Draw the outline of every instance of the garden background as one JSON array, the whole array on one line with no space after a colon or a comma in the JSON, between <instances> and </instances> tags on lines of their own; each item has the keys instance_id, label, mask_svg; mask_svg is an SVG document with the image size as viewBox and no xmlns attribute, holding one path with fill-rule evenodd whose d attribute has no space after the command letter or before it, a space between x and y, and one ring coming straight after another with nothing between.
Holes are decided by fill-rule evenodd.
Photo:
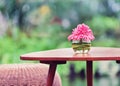
<instances>
[{"instance_id":1,"label":"garden background","mask_svg":"<svg viewBox=\"0 0 120 86\"><path fill-rule=\"evenodd\" d=\"M31 52L38 51L54 49L61 48L71 47L71 42L67 41L67 37L71 32L77 25L77 24L84 23L90 26L95 36L95 40L92 42L92 46L96 47L116 47L116 48L120 47L120 0L0 0L0 63L2 64L23 63L39 63L35 61L24 61L20 60L20 55ZM94 62L94 74L95 78L94 82L94 86L120 86L120 79L118 79L120 76L120 67L114 62L108 61L110 62ZM69 62L65 65L58 66L57 72L58 71L62 79L63 86L86 86L85 70L85 62Z\"/></svg>"}]
</instances>

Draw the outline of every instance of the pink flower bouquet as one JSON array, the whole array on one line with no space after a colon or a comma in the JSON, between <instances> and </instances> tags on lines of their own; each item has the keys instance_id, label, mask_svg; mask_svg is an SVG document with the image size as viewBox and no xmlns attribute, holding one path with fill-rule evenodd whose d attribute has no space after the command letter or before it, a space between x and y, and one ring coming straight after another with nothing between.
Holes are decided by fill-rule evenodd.
<instances>
[{"instance_id":1,"label":"pink flower bouquet","mask_svg":"<svg viewBox=\"0 0 120 86\"><path fill-rule=\"evenodd\" d=\"M75 52L79 52L78 51L81 53L88 53L89 49L90 51L91 41L95 39L95 38L92 31L89 27L90 26L88 26L84 24L80 24L78 25L77 26L74 30L73 28L72 34L68 36L68 40L71 41L72 41L72 47Z\"/></svg>"}]
</instances>

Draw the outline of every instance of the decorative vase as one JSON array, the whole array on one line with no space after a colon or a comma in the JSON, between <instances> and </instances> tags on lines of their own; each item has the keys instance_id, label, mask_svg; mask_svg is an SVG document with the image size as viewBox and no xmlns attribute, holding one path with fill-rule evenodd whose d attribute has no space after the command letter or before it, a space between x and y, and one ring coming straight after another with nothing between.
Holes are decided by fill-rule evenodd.
<instances>
[{"instance_id":1,"label":"decorative vase","mask_svg":"<svg viewBox=\"0 0 120 86\"><path fill-rule=\"evenodd\" d=\"M89 52L91 45L91 41L77 40L73 40L72 43L72 47L75 53L80 53L85 54Z\"/></svg>"},{"instance_id":2,"label":"decorative vase","mask_svg":"<svg viewBox=\"0 0 120 86\"><path fill-rule=\"evenodd\" d=\"M68 36L68 40L71 41L72 41L72 47L75 52L76 53L80 53L84 54L89 52L91 45L91 41L95 39L95 38L92 31L89 27L90 26L86 25L84 23L82 24L78 24L76 28L74 29L73 29L72 33Z\"/></svg>"}]
</instances>

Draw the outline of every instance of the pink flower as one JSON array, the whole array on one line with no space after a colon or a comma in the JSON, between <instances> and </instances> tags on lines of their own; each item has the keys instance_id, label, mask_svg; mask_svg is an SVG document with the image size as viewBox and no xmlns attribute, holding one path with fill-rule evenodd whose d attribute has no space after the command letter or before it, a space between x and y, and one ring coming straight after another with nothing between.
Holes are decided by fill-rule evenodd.
<instances>
[{"instance_id":1,"label":"pink flower","mask_svg":"<svg viewBox=\"0 0 120 86\"><path fill-rule=\"evenodd\" d=\"M95 38L92 31L89 27L90 26L88 26L83 23L84 24L81 24L77 25L77 28L73 29L72 34L68 36L68 40L70 41L71 40L81 40L81 39L86 41L90 41L95 39Z\"/></svg>"}]
</instances>

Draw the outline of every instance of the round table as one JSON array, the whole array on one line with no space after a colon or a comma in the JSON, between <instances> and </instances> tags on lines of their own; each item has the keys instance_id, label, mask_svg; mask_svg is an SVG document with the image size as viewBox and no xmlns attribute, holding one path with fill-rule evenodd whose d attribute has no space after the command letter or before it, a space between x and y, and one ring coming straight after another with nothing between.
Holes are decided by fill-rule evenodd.
<instances>
[{"instance_id":1,"label":"round table","mask_svg":"<svg viewBox=\"0 0 120 86\"><path fill-rule=\"evenodd\" d=\"M68 61L86 61L86 65L87 81L87 86L93 86L93 61L109 61L107 60L116 61L118 63L120 63L120 48L103 47L102 47L91 47L91 49L89 53L87 54L74 53L73 49L71 48L66 48L56 49L44 51L34 52L26 54L20 56L20 59L25 60L38 60L42 63L49 64L50 66L49 65L49 70L47 80L47 86L52 86L53 82L56 69L57 65L60 64L64 64Z\"/></svg>"}]
</instances>

